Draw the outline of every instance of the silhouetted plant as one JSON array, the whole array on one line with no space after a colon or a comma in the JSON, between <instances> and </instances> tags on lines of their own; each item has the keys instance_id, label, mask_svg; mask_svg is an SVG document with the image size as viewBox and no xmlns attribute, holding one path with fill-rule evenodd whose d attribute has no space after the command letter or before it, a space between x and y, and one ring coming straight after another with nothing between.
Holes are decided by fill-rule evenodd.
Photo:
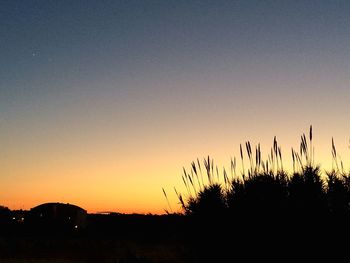
<instances>
[{"instance_id":1,"label":"silhouetted plant","mask_svg":"<svg viewBox=\"0 0 350 263\"><path fill-rule=\"evenodd\" d=\"M188 217L189 227L186 233L192 233L185 237L189 239L194 258L191 262L229 262L234 257L248 260L252 252L259 251L261 256L270 259L275 258L281 260L277 255L292 253L302 256L306 254L315 256L315 247L326 246L329 252L334 255L340 251L337 237L347 238L350 233L348 224L350 217L350 173L344 172L343 164L337 154L333 138L332 143L333 170L323 177L320 167L315 165L314 156L312 126L310 126L309 136L302 134L299 150L292 149L292 167L291 172L286 171L283 162L282 149L274 136L273 145L266 160L262 159L260 144L254 149L249 141L240 146L241 169L237 169L236 158L231 159L230 171L228 174L224 167L220 173L212 158L205 158L202 166L199 160L191 163L191 168L189 172L184 168L182 179L186 189L184 194L175 191L183 211Z\"/></svg>"},{"instance_id":2,"label":"silhouetted plant","mask_svg":"<svg viewBox=\"0 0 350 263\"><path fill-rule=\"evenodd\" d=\"M318 213L326 210L326 192L325 185L324 181L320 178L320 171L319 167L305 166L300 173L296 173L291 177L289 185L289 196L290 202L292 206L293 212L300 212L310 214Z\"/></svg>"},{"instance_id":3,"label":"silhouetted plant","mask_svg":"<svg viewBox=\"0 0 350 263\"><path fill-rule=\"evenodd\" d=\"M220 184L216 183L204 187L204 189L200 191L195 199L194 198L190 199L186 207L187 211L186 212L190 214L207 215L218 215L222 213L226 207L224 193Z\"/></svg>"},{"instance_id":4,"label":"silhouetted plant","mask_svg":"<svg viewBox=\"0 0 350 263\"><path fill-rule=\"evenodd\" d=\"M249 141L245 143L245 152L240 144L240 152L242 172L238 176L236 170L236 158L231 159L231 178L229 178L224 167L221 175L217 166L214 165L214 160L208 157L203 160L203 167L199 161L192 162L190 172L184 171L182 178L187 191L187 198L185 198L175 190L184 212L188 214L192 214L204 216L217 215L226 213L234 217L249 217L256 216L270 218L284 216L290 216L294 217L311 215L316 216L328 214L349 214L350 194L350 175L345 173L341 162L341 171L339 167L336 149L332 138L332 150L333 162L338 169L327 174L327 179L322 178L320 167L314 165L313 131L310 125L309 136L302 134L299 151L292 149L293 171L290 175L283 169L282 150L274 136L273 145L266 161L262 160L260 144L253 150ZM203 179L202 166L206 175L206 183ZM248 160L250 166L245 171L245 164Z\"/></svg>"},{"instance_id":5,"label":"silhouetted plant","mask_svg":"<svg viewBox=\"0 0 350 263\"><path fill-rule=\"evenodd\" d=\"M327 173L327 186L328 184L327 195L328 205L330 212L337 215L342 214L349 213L350 195L350 176L346 174L339 175L336 171L332 170L334 171Z\"/></svg>"}]
</instances>

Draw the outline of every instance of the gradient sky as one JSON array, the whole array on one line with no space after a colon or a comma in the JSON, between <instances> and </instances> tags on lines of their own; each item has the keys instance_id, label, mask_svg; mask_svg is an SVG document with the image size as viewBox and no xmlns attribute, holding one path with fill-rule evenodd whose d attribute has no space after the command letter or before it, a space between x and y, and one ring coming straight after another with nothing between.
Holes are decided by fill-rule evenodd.
<instances>
[{"instance_id":1,"label":"gradient sky","mask_svg":"<svg viewBox=\"0 0 350 263\"><path fill-rule=\"evenodd\" d=\"M109 211L148 213L162 213L167 206L161 187L171 192L173 187L182 188L182 166L189 167L192 160L210 154L220 166L229 164L230 157L239 154L239 144L249 140L262 143L263 151L267 153L276 134L286 158L290 159L290 148L298 145L299 137L312 124L314 128L316 162L327 168L331 163L331 141L332 135L345 163L349 159L350 113L350 1L79 1L26 1L2 0L0 7L0 203L14 209L27 209L44 202L54 201L77 204L90 212ZM174 211L177 206L175 195L169 193Z\"/></svg>"}]
</instances>

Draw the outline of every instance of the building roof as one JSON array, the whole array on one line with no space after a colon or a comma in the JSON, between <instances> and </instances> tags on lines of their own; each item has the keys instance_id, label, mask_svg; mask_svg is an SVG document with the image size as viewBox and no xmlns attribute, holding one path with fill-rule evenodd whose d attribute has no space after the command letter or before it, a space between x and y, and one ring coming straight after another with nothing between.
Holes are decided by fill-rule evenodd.
<instances>
[{"instance_id":1,"label":"building roof","mask_svg":"<svg viewBox=\"0 0 350 263\"><path fill-rule=\"evenodd\" d=\"M49 207L53 207L54 206L60 208L67 208L69 207L70 209L81 210L85 212L86 212L86 210L78 206L71 204L67 203L67 204L56 202L51 202L47 203L41 204L32 208L31 207L31 211L33 210L44 209Z\"/></svg>"}]
</instances>

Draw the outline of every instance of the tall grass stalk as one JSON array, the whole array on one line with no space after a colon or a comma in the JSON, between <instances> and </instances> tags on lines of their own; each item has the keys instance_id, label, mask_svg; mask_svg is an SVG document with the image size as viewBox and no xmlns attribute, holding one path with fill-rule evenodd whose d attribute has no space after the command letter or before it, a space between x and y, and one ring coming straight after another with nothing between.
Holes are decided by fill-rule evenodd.
<instances>
[{"instance_id":1,"label":"tall grass stalk","mask_svg":"<svg viewBox=\"0 0 350 263\"><path fill-rule=\"evenodd\" d=\"M341 206L349 213L350 193L350 172L345 172L343 163L338 156L333 137L332 141L332 172L326 172L327 178L322 180L320 167L315 166L314 158L313 129L310 125L308 137L304 133L300 138L299 152L291 148L292 162L292 172L288 173L285 169L283 163L282 149L275 136L267 160L262 160L262 151L259 143L253 150L250 141L245 142L245 151L240 143L241 176L238 176L236 170L237 166L236 157L230 159L230 178L224 166L221 173L213 158L207 157L202 160L206 172L207 182L203 179L201 163L197 157L196 162L192 162L190 174L183 168L182 179L187 193L186 198L174 188L177 197L182 208L185 213L196 213L202 209L215 206L225 207L229 210L232 205L236 207L243 199L251 205L247 200L253 199L257 203L264 201L272 203L267 205L277 204L294 205L302 207L309 203L317 206L312 202L318 202L319 207L327 207L328 211L339 210ZM164 195L167 200L170 211L172 211L166 192L163 188ZM245 154L249 163L249 167L245 171ZM336 190L341 194L335 195ZM339 169L339 159L341 168Z\"/></svg>"}]
</instances>

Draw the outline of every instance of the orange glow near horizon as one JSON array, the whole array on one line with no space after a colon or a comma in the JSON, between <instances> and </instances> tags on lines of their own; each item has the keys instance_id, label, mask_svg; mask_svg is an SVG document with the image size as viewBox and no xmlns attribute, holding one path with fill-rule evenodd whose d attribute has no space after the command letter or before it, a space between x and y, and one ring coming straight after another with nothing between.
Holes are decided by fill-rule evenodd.
<instances>
[{"instance_id":1,"label":"orange glow near horizon","mask_svg":"<svg viewBox=\"0 0 350 263\"><path fill-rule=\"evenodd\" d=\"M229 171L230 157L237 156L237 172L241 171L239 156L239 144L235 147L228 147L224 135L221 140L204 142L199 138L198 144L187 147L181 142L175 143L176 148L161 146L145 149L140 149L139 154L124 156L122 161L113 158L119 154L87 153L87 152L74 155L57 156L44 153L21 160L15 157L20 155L8 156L7 165L1 167L1 174L11 174L11 177L5 177L2 181L3 190L0 194L2 205L8 206L12 209L29 209L41 203L52 202L72 203L82 207L91 213L101 212L142 213L163 214L165 209L170 210L162 191L162 186L166 190L171 204L171 208L174 212L180 210L179 204L173 189L175 187L186 196L186 192L181 179L182 171L182 166L189 170L191 161L195 161L198 155L201 161L209 152L221 172L223 166ZM319 140L325 140L325 134L321 134L316 128L314 136L315 158L315 164L320 164L322 169L331 169L332 163L330 142L321 144ZM290 146L298 150L298 136L291 142L291 135L283 137L277 136L278 141L282 148L282 152L285 168L291 170ZM349 150L344 146L348 141L339 139L337 146L338 152L342 157L346 168L348 168ZM272 144L272 139L262 138L266 140L261 141L262 153L264 160ZM250 136L255 140L251 140L252 145L259 142L256 136ZM22 163L17 167L16 162Z\"/></svg>"}]
</instances>

